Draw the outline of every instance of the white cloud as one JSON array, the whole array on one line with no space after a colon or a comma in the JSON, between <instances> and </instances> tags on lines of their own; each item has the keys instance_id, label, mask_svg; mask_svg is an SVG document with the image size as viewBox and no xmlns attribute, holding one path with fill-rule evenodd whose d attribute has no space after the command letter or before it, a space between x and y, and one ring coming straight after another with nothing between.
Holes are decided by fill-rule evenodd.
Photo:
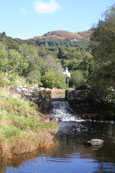
<instances>
[{"instance_id":1,"label":"white cloud","mask_svg":"<svg viewBox=\"0 0 115 173\"><path fill-rule=\"evenodd\" d=\"M50 0L50 2L45 2L42 0L37 0L39 1L35 1L34 6L36 14L37 13L53 13L62 7L54 0Z\"/></svg>"},{"instance_id":2,"label":"white cloud","mask_svg":"<svg viewBox=\"0 0 115 173\"><path fill-rule=\"evenodd\" d=\"M23 6L22 8L21 6L20 11L22 14L26 14L27 12L25 8Z\"/></svg>"}]
</instances>

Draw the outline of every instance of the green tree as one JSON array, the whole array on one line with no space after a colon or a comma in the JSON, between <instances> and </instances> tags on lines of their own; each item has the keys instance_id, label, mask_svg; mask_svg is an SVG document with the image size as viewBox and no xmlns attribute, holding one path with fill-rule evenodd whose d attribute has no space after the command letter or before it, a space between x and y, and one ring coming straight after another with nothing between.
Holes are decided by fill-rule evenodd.
<instances>
[{"instance_id":1,"label":"green tree","mask_svg":"<svg viewBox=\"0 0 115 173\"><path fill-rule=\"evenodd\" d=\"M82 71L83 74L85 78L88 78L90 74L91 74L94 69L94 61L92 57L91 58L86 56L83 60L83 61L80 62L77 69Z\"/></svg>"},{"instance_id":2,"label":"green tree","mask_svg":"<svg viewBox=\"0 0 115 173\"><path fill-rule=\"evenodd\" d=\"M43 87L48 88L66 88L66 80L64 75L60 72L48 71L50 72L48 72L44 75L41 77L41 82L43 86Z\"/></svg>"},{"instance_id":3,"label":"green tree","mask_svg":"<svg viewBox=\"0 0 115 173\"><path fill-rule=\"evenodd\" d=\"M72 72L71 81L70 82L72 87L76 88L83 84L84 84L85 80L83 76L82 71L78 70Z\"/></svg>"},{"instance_id":4,"label":"green tree","mask_svg":"<svg viewBox=\"0 0 115 173\"><path fill-rule=\"evenodd\" d=\"M41 77L41 82L43 85L43 87L48 88L54 88L56 85L56 77L54 73L55 72L47 72L46 74Z\"/></svg>"},{"instance_id":5,"label":"green tree","mask_svg":"<svg viewBox=\"0 0 115 173\"><path fill-rule=\"evenodd\" d=\"M22 58L21 54L17 51L13 49L11 49L9 50L8 63L7 68L7 72L14 73L15 72L20 73L21 69L21 62Z\"/></svg>"},{"instance_id":6,"label":"green tree","mask_svg":"<svg viewBox=\"0 0 115 173\"><path fill-rule=\"evenodd\" d=\"M56 80L56 86L54 87L58 88L62 89L61 88L65 89L66 87L66 78L62 72L55 72Z\"/></svg>"},{"instance_id":7,"label":"green tree","mask_svg":"<svg viewBox=\"0 0 115 173\"><path fill-rule=\"evenodd\" d=\"M8 52L6 50L5 46L1 41L0 44L0 70L6 72L7 68L8 61L7 57L8 59Z\"/></svg>"},{"instance_id":8,"label":"green tree","mask_svg":"<svg viewBox=\"0 0 115 173\"><path fill-rule=\"evenodd\" d=\"M61 71L62 67L60 62L58 62L56 58L49 54L45 55L43 58L46 62L48 68L49 66L49 69L52 69L56 71Z\"/></svg>"},{"instance_id":9,"label":"green tree","mask_svg":"<svg viewBox=\"0 0 115 173\"><path fill-rule=\"evenodd\" d=\"M95 29L94 27L94 32L91 39L98 42L98 45L94 48L92 52L94 56L95 60L95 69L89 79L89 82L92 87L92 93L91 98L92 96L93 100L102 105L106 105L104 104L111 106L113 105L114 112L115 114L115 5L114 5L111 7L105 12L103 20L100 20ZM109 109L107 106L107 109Z\"/></svg>"},{"instance_id":10,"label":"green tree","mask_svg":"<svg viewBox=\"0 0 115 173\"><path fill-rule=\"evenodd\" d=\"M106 11L104 15L104 19L99 21L99 22L95 28L94 27L94 32L92 36L92 40L98 42L98 45L94 48L92 52L96 60L101 61L101 63L104 62L110 62L113 58L114 60L115 52L115 5L114 5Z\"/></svg>"},{"instance_id":11,"label":"green tree","mask_svg":"<svg viewBox=\"0 0 115 173\"><path fill-rule=\"evenodd\" d=\"M41 80L41 75L39 70L37 69L30 71L27 76L27 82L31 84L32 84L36 83L38 86L41 85L40 78Z\"/></svg>"}]
</instances>

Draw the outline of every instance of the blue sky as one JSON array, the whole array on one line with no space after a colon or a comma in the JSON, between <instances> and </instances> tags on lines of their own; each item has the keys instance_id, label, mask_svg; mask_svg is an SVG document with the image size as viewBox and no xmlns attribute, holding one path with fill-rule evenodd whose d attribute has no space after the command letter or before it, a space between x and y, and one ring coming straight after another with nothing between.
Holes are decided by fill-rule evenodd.
<instances>
[{"instance_id":1,"label":"blue sky","mask_svg":"<svg viewBox=\"0 0 115 173\"><path fill-rule=\"evenodd\" d=\"M35 36L42 35L47 32L49 31L58 30L67 30L73 32L75 32L87 30L91 28L93 24L96 24L101 17L102 13L110 6L115 2L114 0L1 0L0 3L0 32L1 32L5 31L7 35L16 38L23 38L21 39L31 38Z\"/></svg>"}]
</instances>

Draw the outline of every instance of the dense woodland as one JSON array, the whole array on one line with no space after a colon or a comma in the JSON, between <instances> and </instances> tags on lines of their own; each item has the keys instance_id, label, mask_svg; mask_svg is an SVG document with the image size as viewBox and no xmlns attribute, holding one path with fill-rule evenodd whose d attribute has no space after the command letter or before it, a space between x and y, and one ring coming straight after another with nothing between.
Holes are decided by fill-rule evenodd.
<instances>
[{"instance_id":1,"label":"dense woodland","mask_svg":"<svg viewBox=\"0 0 115 173\"><path fill-rule=\"evenodd\" d=\"M5 32L0 34L0 78L1 76L0 85L3 86L12 85L15 79L20 79L24 80L27 84L32 84L37 85L42 87L55 88L67 88L66 78L63 74L63 69L67 67L71 73L70 86L77 89L82 85L87 84L91 86L92 90L92 99L96 101L97 103L106 105L111 104L110 116L114 116L115 110L115 5L111 6L105 13L103 19L99 21L97 25L93 29L93 33L90 41L85 40L67 39L63 40L57 39L49 39L43 40L39 39L35 41L36 40L28 40L14 39L6 35ZM7 76L7 81L5 80L5 76Z\"/></svg>"},{"instance_id":2,"label":"dense woodland","mask_svg":"<svg viewBox=\"0 0 115 173\"><path fill-rule=\"evenodd\" d=\"M25 78L27 83L32 84L36 84L39 86L47 87L52 88L56 87L59 88L66 88L66 79L62 72L64 68L68 67L68 68L72 75L72 78L70 82L70 86L75 88L77 84L76 80L81 80L81 82L87 81L86 80L88 76L91 72L92 71L93 57L91 54L91 47L94 47L95 44L91 41L87 42L89 41L82 40L72 47L71 45L71 41L68 41L68 46L65 45L65 41L59 40L58 39L59 44L55 44L47 47L46 45L38 45L36 42L32 41L25 41L17 39L13 39L9 37L8 38L4 32L0 36L0 68L1 72L7 73L20 76ZM49 41L53 43L57 42L57 40L53 39ZM75 74L77 75L75 79ZM82 47L81 45L82 42Z\"/></svg>"}]
</instances>

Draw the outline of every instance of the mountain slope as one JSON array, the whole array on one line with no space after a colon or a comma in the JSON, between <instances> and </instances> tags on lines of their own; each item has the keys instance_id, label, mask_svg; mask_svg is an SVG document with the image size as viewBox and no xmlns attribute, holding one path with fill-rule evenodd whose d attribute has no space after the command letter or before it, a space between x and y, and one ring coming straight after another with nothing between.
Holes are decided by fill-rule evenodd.
<instances>
[{"instance_id":1,"label":"mountain slope","mask_svg":"<svg viewBox=\"0 0 115 173\"><path fill-rule=\"evenodd\" d=\"M46 39L54 39L52 38L59 39L65 39L69 38L82 39L89 40L91 35L93 31L91 30L89 30L81 32L75 33L63 30L58 30L56 31L52 31L47 33L42 36L39 36L35 37L32 39L31 40Z\"/></svg>"}]
</instances>

